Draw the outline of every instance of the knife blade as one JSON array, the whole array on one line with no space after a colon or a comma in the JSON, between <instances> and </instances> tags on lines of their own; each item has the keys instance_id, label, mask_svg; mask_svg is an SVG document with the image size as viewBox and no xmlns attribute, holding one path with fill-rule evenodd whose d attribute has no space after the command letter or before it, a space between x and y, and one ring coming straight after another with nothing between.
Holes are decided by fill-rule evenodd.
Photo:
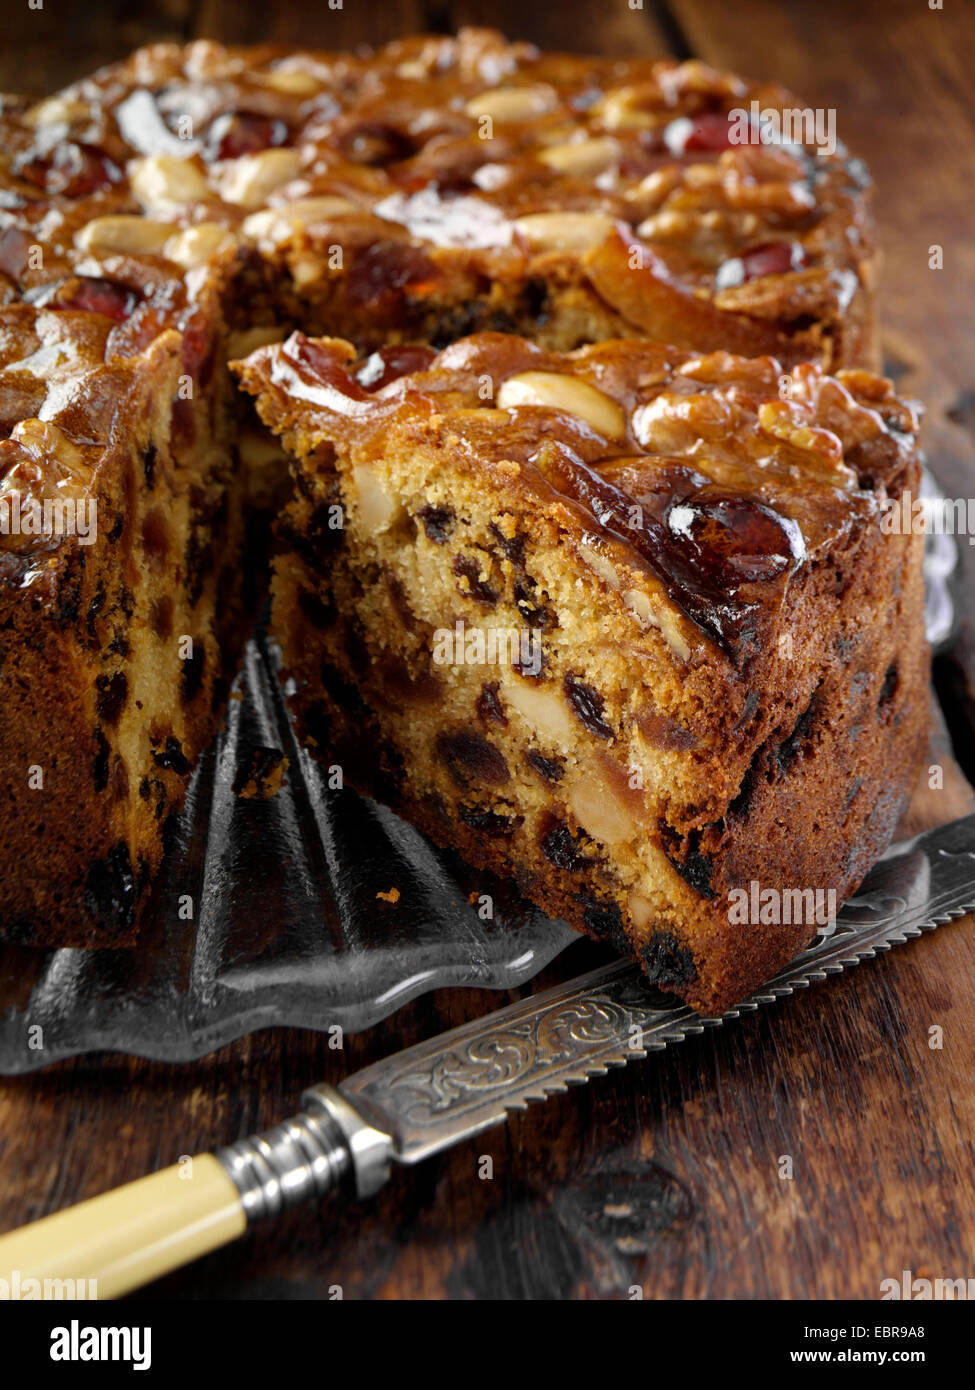
<instances>
[{"instance_id":1,"label":"knife blade","mask_svg":"<svg viewBox=\"0 0 975 1390\"><path fill-rule=\"evenodd\" d=\"M304 1092L304 1111L275 1128L192 1160L191 1182L182 1163L0 1238L0 1280L35 1281L93 1278L100 1298L117 1296L241 1235L253 1224L344 1185L365 1199L384 1186L394 1163L412 1165L503 1122L508 1113L743 1015L888 950L975 908L975 815L969 815L892 847L828 927L760 990L719 1017L705 1018L651 986L633 961L617 961L392 1055L345 1078L337 1088L322 1084Z\"/></svg>"},{"instance_id":2,"label":"knife blade","mask_svg":"<svg viewBox=\"0 0 975 1390\"><path fill-rule=\"evenodd\" d=\"M975 814L893 846L836 916L835 929L822 935L756 993L720 1016L706 1018L649 985L637 963L621 960L374 1063L340 1082L339 1092L391 1135L395 1161L412 1164L501 1122L507 1113L696 1034L730 1021L872 957L975 908Z\"/></svg>"}]
</instances>

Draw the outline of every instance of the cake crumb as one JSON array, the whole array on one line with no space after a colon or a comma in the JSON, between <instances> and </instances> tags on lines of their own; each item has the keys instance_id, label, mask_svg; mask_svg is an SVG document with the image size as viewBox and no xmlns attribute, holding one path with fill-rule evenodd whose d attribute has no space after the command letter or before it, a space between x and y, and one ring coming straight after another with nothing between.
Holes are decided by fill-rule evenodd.
<instances>
[{"instance_id":1,"label":"cake crumb","mask_svg":"<svg viewBox=\"0 0 975 1390\"><path fill-rule=\"evenodd\" d=\"M282 785L284 776L289 766L289 758L276 747L259 745L250 750L243 765L239 769L233 783L233 791L238 798L268 800L276 796Z\"/></svg>"}]
</instances>

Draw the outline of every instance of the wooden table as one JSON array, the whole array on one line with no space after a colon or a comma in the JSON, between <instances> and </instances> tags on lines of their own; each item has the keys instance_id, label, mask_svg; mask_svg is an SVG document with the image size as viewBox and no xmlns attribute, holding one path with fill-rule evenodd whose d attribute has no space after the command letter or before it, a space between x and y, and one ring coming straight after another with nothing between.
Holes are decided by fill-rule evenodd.
<instances>
[{"instance_id":1,"label":"wooden table","mask_svg":"<svg viewBox=\"0 0 975 1390\"><path fill-rule=\"evenodd\" d=\"M969 918L784 1003L537 1107L481 1139L397 1179L370 1205L303 1212L156 1285L152 1294L169 1297L324 1297L338 1284L347 1298L623 1297L637 1283L648 1297L877 1298L881 1279L907 1268L930 1277L975 1275L975 1194L971 1180L975 1126L975 930ZM246 10L225 0L145 2L14 8L6 16L0 87L42 94L145 42L205 35L229 41L281 40L340 48L422 29L448 31L463 23L488 23L548 46L622 54L687 54L785 82L813 106L837 107L840 137L868 160L880 187L879 212L887 256L883 297L889 372L926 401L931 459L949 496L967 496L975 483L975 245L968 231L975 148L967 58L975 49L975 8L953 3L933 12L920 0L816 0L816 4L695 0L527 5L510 0L391 0L379 6L348 0L341 11L291 0ZM418 1000L336 1053L317 1035L283 1031L258 1034L189 1067L172 1067L113 1057L83 1058L0 1086L0 1229L7 1229L171 1162L280 1121L309 1082L328 1079L505 1002L496 992L446 991ZM975 773L975 644L967 614L960 637L936 670L937 688L962 767ZM919 789L907 831L972 810L975 797L936 729L933 759L946 768L943 790ZM582 942L540 981L587 966L590 947ZM975 592L975 566L965 546L964 585L969 614ZM944 247L944 270L928 270L929 246ZM493 1180L477 1176L482 1154L493 1157ZM933 1025L944 1029L941 1050L928 1046ZM779 1177L782 1156L793 1158L793 1179Z\"/></svg>"}]
</instances>

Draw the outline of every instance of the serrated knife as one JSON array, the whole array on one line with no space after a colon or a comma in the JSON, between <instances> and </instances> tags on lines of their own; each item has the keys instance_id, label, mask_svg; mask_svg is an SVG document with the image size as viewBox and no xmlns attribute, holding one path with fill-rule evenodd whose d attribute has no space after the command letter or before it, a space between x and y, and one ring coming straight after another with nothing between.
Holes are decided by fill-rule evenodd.
<instances>
[{"instance_id":1,"label":"serrated knife","mask_svg":"<svg viewBox=\"0 0 975 1390\"><path fill-rule=\"evenodd\" d=\"M81 1296L117 1297L235 1239L253 1224L340 1187L365 1200L388 1181L393 1163L411 1165L502 1123L508 1113L732 1019L861 962L975 908L975 814L895 845L874 868L859 892L837 915L834 930L820 936L756 994L719 1017L705 1018L649 986L636 963L619 961L542 992L366 1067L334 1087L319 1084L303 1094L304 1111L275 1128L168 1168L0 1238L0 1276L10 1297L32 1297L85 1280Z\"/></svg>"}]
</instances>

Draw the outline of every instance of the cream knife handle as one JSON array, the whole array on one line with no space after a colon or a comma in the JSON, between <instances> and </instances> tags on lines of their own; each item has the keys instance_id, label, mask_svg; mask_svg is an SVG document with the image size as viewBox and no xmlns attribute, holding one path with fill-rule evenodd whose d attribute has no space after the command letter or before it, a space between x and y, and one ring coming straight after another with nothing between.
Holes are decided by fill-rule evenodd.
<instances>
[{"instance_id":1,"label":"cream knife handle","mask_svg":"<svg viewBox=\"0 0 975 1390\"><path fill-rule=\"evenodd\" d=\"M115 1298L239 1237L248 1225L238 1186L215 1156L206 1153L133 1182L0 1237L0 1275L10 1289L19 1284L22 1297L31 1287L26 1280L46 1280L73 1281L76 1289L84 1279L90 1297Z\"/></svg>"},{"instance_id":2,"label":"cream knife handle","mask_svg":"<svg viewBox=\"0 0 975 1390\"><path fill-rule=\"evenodd\" d=\"M375 1128L340 1092L322 1084L304 1093L305 1110L273 1129L238 1142L214 1154L203 1154L0 1237L0 1279L25 1294L25 1280L50 1280L97 1281L85 1287L89 1297L116 1298L238 1238L256 1220L275 1217L286 1208L320 1197L350 1177L359 1198L372 1196L388 1178L393 1148L391 1136Z\"/></svg>"}]
</instances>

